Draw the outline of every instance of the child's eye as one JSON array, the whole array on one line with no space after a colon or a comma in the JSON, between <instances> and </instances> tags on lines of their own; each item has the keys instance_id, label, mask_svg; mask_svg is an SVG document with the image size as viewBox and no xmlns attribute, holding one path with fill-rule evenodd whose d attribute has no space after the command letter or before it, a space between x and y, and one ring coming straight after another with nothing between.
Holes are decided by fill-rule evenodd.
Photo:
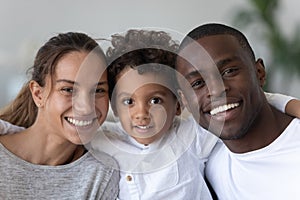
<instances>
[{"instance_id":1,"label":"child's eye","mask_svg":"<svg viewBox=\"0 0 300 200\"><path fill-rule=\"evenodd\" d=\"M203 80L197 80L193 82L192 81L191 85L193 89L197 89L205 85L205 81Z\"/></svg>"},{"instance_id":2,"label":"child's eye","mask_svg":"<svg viewBox=\"0 0 300 200\"><path fill-rule=\"evenodd\" d=\"M125 99L122 101L124 105L132 105L133 104L133 100L130 98L126 99Z\"/></svg>"},{"instance_id":3,"label":"child's eye","mask_svg":"<svg viewBox=\"0 0 300 200\"><path fill-rule=\"evenodd\" d=\"M150 101L150 104L158 104L162 102L162 100L160 98L156 97L154 99L153 97Z\"/></svg>"}]
</instances>

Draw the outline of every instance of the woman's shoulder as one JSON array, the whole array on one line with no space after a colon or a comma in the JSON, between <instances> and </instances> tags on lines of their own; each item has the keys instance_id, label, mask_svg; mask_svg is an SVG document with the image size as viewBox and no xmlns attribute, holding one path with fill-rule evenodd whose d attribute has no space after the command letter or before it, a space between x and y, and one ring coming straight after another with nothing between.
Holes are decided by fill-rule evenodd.
<instances>
[{"instance_id":1,"label":"woman's shoulder","mask_svg":"<svg viewBox=\"0 0 300 200\"><path fill-rule=\"evenodd\" d=\"M98 164L101 166L106 168L119 169L119 167L117 161L110 155L102 151L95 149L90 149L88 153L90 154L89 156L89 160Z\"/></svg>"}]
</instances>

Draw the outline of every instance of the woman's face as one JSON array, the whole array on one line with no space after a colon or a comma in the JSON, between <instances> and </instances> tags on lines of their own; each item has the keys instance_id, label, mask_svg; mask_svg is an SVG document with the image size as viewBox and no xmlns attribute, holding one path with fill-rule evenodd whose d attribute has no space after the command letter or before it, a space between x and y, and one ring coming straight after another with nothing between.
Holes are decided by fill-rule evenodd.
<instances>
[{"instance_id":1,"label":"woman's face","mask_svg":"<svg viewBox=\"0 0 300 200\"><path fill-rule=\"evenodd\" d=\"M46 125L53 133L64 140L67 140L75 144L84 144L90 141L95 134L97 129L105 120L108 110L109 99L108 96L108 91L107 74L105 70L106 66L105 62L97 55L90 53L74 51L63 56L57 64L55 74L53 77L48 76L47 78L46 85L43 90L45 100L43 105L39 110L39 115L45 119Z\"/></svg>"}]
</instances>

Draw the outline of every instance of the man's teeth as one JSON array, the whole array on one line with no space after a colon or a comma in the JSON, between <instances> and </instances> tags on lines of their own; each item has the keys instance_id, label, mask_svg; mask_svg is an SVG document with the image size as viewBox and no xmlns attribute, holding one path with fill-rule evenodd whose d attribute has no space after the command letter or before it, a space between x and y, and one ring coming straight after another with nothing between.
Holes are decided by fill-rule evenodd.
<instances>
[{"instance_id":1,"label":"man's teeth","mask_svg":"<svg viewBox=\"0 0 300 200\"><path fill-rule=\"evenodd\" d=\"M228 110L236 107L239 106L239 103L231 103L233 104L229 104L221 106L220 106L211 110L210 113L211 115L215 115L219 113L224 112Z\"/></svg>"},{"instance_id":2,"label":"man's teeth","mask_svg":"<svg viewBox=\"0 0 300 200\"><path fill-rule=\"evenodd\" d=\"M67 118L67 121L76 126L87 126L91 124L92 124L93 120L89 120L87 121L83 120L79 120L71 118Z\"/></svg>"}]
</instances>

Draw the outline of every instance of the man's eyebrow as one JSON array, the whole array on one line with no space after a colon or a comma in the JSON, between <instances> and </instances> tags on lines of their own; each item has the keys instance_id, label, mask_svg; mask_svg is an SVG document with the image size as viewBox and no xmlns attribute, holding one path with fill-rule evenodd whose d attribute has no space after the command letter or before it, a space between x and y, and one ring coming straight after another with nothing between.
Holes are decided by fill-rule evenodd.
<instances>
[{"instance_id":1,"label":"man's eyebrow","mask_svg":"<svg viewBox=\"0 0 300 200\"><path fill-rule=\"evenodd\" d=\"M237 56L232 56L232 57L221 60L216 63L216 65L218 68L228 64L229 63L239 59Z\"/></svg>"},{"instance_id":2,"label":"man's eyebrow","mask_svg":"<svg viewBox=\"0 0 300 200\"><path fill-rule=\"evenodd\" d=\"M227 65L227 64L237 60L238 60L240 59L236 56L234 56L224 59L221 60L216 62L215 65L218 68L223 67L221 66ZM186 79L191 78L196 76L201 75L202 72L205 72L203 71L199 69L200 70L196 70L191 72L184 76Z\"/></svg>"}]
</instances>

